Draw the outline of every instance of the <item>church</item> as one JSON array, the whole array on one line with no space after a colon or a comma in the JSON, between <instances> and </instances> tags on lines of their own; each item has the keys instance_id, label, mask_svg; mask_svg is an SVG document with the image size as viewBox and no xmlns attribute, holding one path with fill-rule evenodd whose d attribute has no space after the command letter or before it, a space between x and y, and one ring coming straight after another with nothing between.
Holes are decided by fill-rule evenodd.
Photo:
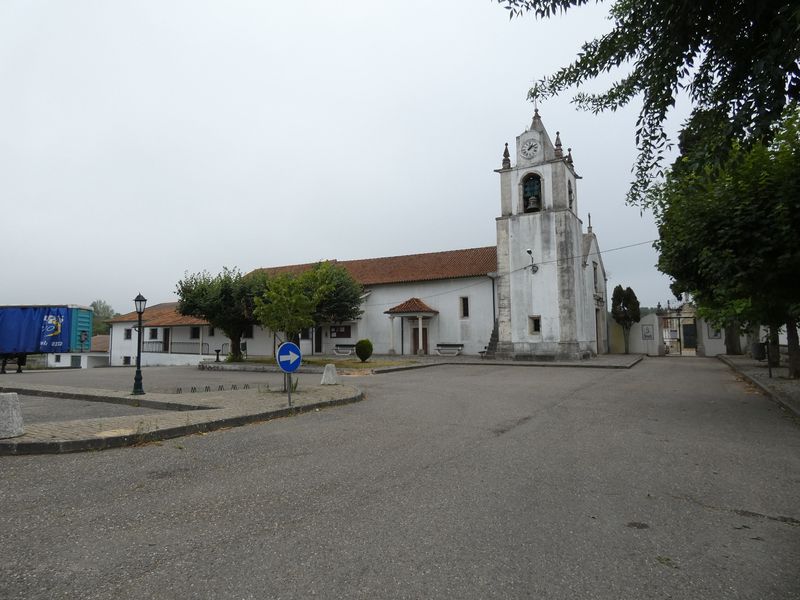
<instances>
[{"instance_id":1,"label":"church","mask_svg":"<svg viewBox=\"0 0 800 600\"><path fill-rule=\"evenodd\" d=\"M606 276L597 240L590 223L585 233L579 215L578 179L569 149L565 155L558 131L553 142L536 108L530 127L516 138L514 163L507 143L499 170L499 215L496 219L496 245L431 253L336 262L364 287L362 314L358 321L331 324L303 331L300 348L305 355L338 353L350 350L358 339L370 339L376 354L416 355L435 354L461 354L520 360L576 360L608 352ZM225 353L229 342L205 322L177 315L174 302L148 308L144 316L150 343L143 346L143 364L195 364L216 348ZM111 364L126 364L136 352L128 329L114 333L114 329L128 328L136 316L135 312L112 321ZM256 327L245 335L248 355L274 356L275 336ZM313 265L307 264L263 268L267 274L299 273ZM158 318L148 320L148 312Z\"/></svg>"}]
</instances>

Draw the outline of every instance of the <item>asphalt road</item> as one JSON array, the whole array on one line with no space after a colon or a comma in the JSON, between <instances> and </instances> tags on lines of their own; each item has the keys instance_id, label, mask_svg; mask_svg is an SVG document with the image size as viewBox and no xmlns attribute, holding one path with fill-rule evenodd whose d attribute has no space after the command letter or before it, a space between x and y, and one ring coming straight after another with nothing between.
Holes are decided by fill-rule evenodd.
<instances>
[{"instance_id":1,"label":"asphalt road","mask_svg":"<svg viewBox=\"0 0 800 600\"><path fill-rule=\"evenodd\" d=\"M711 359L648 359L632 370L451 366L354 379L368 394L364 402L294 417L146 446L74 455L0 457L0 529L4 550L0 566L0 598L569 598L719 598L800 599L800 427L774 404L737 380L723 364Z\"/></svg>"}]
</instances>

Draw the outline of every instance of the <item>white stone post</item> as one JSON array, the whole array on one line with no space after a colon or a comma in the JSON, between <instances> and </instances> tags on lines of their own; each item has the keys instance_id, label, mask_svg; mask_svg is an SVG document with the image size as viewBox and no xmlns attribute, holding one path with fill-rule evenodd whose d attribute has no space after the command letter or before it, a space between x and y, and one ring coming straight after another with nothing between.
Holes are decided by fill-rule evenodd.
<instances>
[{"instance_id":1,"label":"white stone post","mask_svg":"<svg viewBox=\"0 0 800 600\"><path fill-rule=\"evenodd\" d=\"M395 317L391 314L389 318L390 320L390 347L388 353L392 355L396 354L395 347L394 319Z\"/></svg>"},{"instance_id":2,"label":"white stone post","mask_svg":"<svg viewBox=\"0 0 800 600\"><path fill-rule=\"evenodd\" d=\"M423 338L423 328L422 330L423 319L422 315L418 315L418 348L417 355L424 355Z\"/></svg>"},{"instance_id":3,"label":"white stone post","mask_svg":"<svg viewBox=\"0 0 800 600\"><path fill-rule=\"evenodd\" d=\"M324 370L321 382L321 385L334 385L338 384L338 377L336 368L334 364L326 364Z\"/></svg>"},{"instance_id":4,"label":"white stone post","mask_svg":"<svg viewBox=\"0 0 800 600\"><path fill-rule=\"evenodd\" d=\"M17 437L24 434L23 422L20 405L17 392L0 393L0 439L7 438Z\"/></svg>"}]
</instances>

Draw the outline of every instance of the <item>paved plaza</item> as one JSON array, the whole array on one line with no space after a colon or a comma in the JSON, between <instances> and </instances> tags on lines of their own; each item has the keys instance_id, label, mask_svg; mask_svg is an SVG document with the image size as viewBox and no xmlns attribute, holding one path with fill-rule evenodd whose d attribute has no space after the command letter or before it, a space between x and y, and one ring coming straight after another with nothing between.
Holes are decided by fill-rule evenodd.
<instances>
[{"instance_id":1,"label":"paved plaza","mask_svg":"<svg viewBox=\"0 0 800 600\"><path fill-rule=\"evenodd\" d=\"M0 531L6 550L0 569L0 598L604 598L728 598L775 599L800 598L800 429L797 418L718 360L698 358L648 358L629 370L455 364L344 380L366 396L363 401L245 426L97 452L27 456L0 456ZM52 386L75 386L81 372L69 372L70 382L48 373ZM319 384L319 375L304 375L300 386ZM215 375L245 379L253 374ZM159 385L154 372L144 380ZM83 376L111 377L107 371Z\"/></svg>"}]
</instances>

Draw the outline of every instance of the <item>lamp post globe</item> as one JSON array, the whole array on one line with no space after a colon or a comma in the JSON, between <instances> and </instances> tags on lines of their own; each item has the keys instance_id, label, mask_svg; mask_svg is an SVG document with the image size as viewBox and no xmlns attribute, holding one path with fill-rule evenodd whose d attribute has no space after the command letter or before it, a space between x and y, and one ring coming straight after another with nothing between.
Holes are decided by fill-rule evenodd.
<instances>
[{"instance_id":1,"label":"lamp post globe","mask_svg":"<svg viewBox=\"0 0 800 600\"><path fill-rule=\"evenodd\" d=\"M138 318L138 324L136 370L134 380L133 395L141 395L145 394L142 384L141 362L142 342L142 317L146 306L147 300L140 292L134 300L135 308Z\"/></svg>"}]
</instances>

